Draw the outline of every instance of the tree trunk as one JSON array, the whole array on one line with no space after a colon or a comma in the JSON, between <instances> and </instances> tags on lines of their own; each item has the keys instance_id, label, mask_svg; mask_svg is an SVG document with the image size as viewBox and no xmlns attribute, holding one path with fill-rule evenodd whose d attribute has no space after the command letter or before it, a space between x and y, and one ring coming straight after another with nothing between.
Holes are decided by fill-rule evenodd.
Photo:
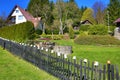
<instances>
[{"instance_id":1,"label":"tree trunk","mask_svg":"<svg viewBox=\"0 0 120 80\"><path fill-rule=\"evenodd\" d=\"M60 19L60 28L59 35L62 34L63 36L63 24L61 18Z\"/></svg>"}]
</instances>

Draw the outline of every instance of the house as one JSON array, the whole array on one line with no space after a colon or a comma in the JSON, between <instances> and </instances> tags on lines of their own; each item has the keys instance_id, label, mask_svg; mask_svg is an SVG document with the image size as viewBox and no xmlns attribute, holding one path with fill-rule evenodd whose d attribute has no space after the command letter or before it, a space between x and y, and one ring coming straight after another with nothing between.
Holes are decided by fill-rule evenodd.
<instances>
[{"instance_id":1,"label":"house","mask_svg":"<svg viewBox=\"0 0 120 80\"><path fill-rule=\"evenodd\" d=\"M80 30L80 27L83 25L93 25L92 22L91 22L88 20L83 20L85 21L81 21L77 24L79 24L79 26L74 26L74 30Z\"/></svg>"},{"instance_id":2,"label":"house","mask_svg":"<svg viewBox=\"0 0 120 80\"><path fill-rule=\"evenodd\" d=\"M91 23L89 20L88 20L81 21L81 24L84 25L92 25L92 21Z\"/></svg>"},{"instance_id":3,"label":"house","mask_svg":"<svg viewBox=\"0 0 120 80\"><path fill-rule=\"evenodd\" d=\"M120 27L120 18L119 18L113 22L115 23L117 27Z\"/></svg>"},{"instance_id":4,"label":"house","mask_svg":"<svg viewBox=\"0 0 120 80\"><path fill-rule=\"evenodd\" d=\"M119 18L113 22L116 24L116 28L114 30L114 37L120 40L120 18Z\"/></svg>"},{"instance_id":5,"label":"house","mask_svg":"<svg viewBox=\"0 0 120 80\"><path fill-rule=\"evenodd\" d=\"M34 18L31 14L24 9L23 10L20 6L16 5L13 9L9 15L7 19L7 22L9 25L13 24L17 24L22 23L27 21L31 21L34 25L35 29L36 28L41 20L41 17Z\"/></svg>"}]
</instances>

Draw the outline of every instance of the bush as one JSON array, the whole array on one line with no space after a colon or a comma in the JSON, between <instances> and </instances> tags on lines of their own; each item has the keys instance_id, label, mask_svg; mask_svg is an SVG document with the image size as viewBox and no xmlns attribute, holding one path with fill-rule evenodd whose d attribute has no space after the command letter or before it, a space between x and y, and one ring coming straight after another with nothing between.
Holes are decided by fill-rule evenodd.
<instances>
[{"instance_id":1,"label":"bush","mask_svg":"<svg viewBox=\"0 0 120 80\"><path fill-rule=\"evenodd\" d=\"M90 27L90 25L81 25L80 27L80 31L88 31Z\"/></svg>"},{"instance_id":2,"label":"bush","mask_svg":"<svg viewBox=\"0 0 120 80\"><path fill-rule=\"evenodd\" d=\"M105 35L107 36L104 36L100 35L102 36L98 35L88 35L86 36L81 36L77 37L74 41L76 44L87 45L120 45L120 41L111 36Z\"/></svg>"},{"instance_id":3,"label":"bush","mask_svg":"<svg viewBox=\"0 0 120 80\"><path fill-rule=\"evenodd\" d=\"M40 35L41 39L47 39L60 40L64 38L64 36L62 35L52 35L54 36L50 35Z\"/></svg>"},{"instance_id":4,"label":"bush","mask_svg":"<svg viewBox=\"0 0 120 80\"><path fill-rule=\"evenodd\" d=\"M81 31L80 30L79 35L83 35L84 36L88 35L88 31Z\"/></svg>"},{"instance_id":5,"label":"bush","mask_svg":"<svg viewBox=\"0 0 120 80\"><path fill-rule=\"evenodd\" d=\"M0 29L0 36L4 38L11 39L9 40L14 40L19 42L23 42L29 39L34 39L35 36L34 35L35 31L34 26L31 22L27 22L19 24L16 25L8 26L1 28Z\"/></svg>"},{"instance_id":6,"label":"bush","mask_svg":"<svg viewBox=\"0 0 120 80\"><path fill-rule=\"evenodd\" d=\"M98 25L91 25L89 28L89 33L87 34L94 35L104 35L108 34L108 27L104 25L100 25L102 24Z\"/></svg>"},{"instance_id":7,"label":"bush","mask_svg":"<svg viewBox=\"0 0 120 80\"><path fill-rule=\"evenodd\" d=\"M53 38L53 40L62 40L63 39L63 35L54 35Z\"/></svg>"},{"instance_id":8,"label":"bush","mask_svg":"<svg viewBox=\"0 0 120 80\"><path fill-rule=\"evenodd\" d=\"M74 31L72 27L69 27L69 36L72 40L74 37Z\"/></svg>"},{"instance_id":9,"label":"bush","mask_svg":"<svg viewBox=\"0 0 120 80\"><path fill-rule=\"evenodd\" d=\"M41 35L42 34L42 30L38 29L36 29L35 32L36 34Z\"/></svg>"},{"instance_id":10,"label":"bush","mask_svg":"<svg viewBox=\"0 0 120 80\"><path fill-rule=\"evenodd\" d=\"M81 32L78 30L74 30L74 34L77 35Z\"/></svg>"}]
</instances>

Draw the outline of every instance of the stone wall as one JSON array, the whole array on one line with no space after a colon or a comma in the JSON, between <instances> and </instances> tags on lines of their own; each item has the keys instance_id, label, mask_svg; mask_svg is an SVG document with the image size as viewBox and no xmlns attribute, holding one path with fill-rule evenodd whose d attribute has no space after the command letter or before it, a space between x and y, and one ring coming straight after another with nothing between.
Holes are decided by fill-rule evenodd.
<instances>
[{"instance_id":1,"label":"stone wall","mask_svg":"<svg viewBox=\"0 0 120 80\"><path fill-rule=\"evenodd\" d=\"M58 53L58 52L62 54L71 54L72 52L72 46L54 46L53 48L54 52Z\"/></svg>"}]
</instances>

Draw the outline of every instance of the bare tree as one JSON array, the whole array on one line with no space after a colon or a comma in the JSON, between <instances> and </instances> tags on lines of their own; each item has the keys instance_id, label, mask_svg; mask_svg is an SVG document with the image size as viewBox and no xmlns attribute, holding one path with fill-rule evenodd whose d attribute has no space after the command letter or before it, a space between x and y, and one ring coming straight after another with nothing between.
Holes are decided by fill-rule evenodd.
<instances>
[{"instance_id":1,"label":"bare tree","mask_svg":"<svg viewBox=\"0 0 120 80\"><path fill-rule=\"evenodd\" d=\"M97 24L105 24L105 19L104 21L105 13L105 8L106 8L104 3L100 1L96 2L93 4L94 16L96 20Z\"/></svg>"},{"instance_id":2,"label":"bare tree","mask_svg":"<svg viewBox=\"0 0 120 80\"><path fill-rule=\"evenodd\" d=\"M62 1L61 0L57 0L57 5L59 18L60 24L59 30L60 28L59 34L63 34L63 27L62 16L63 16L62 11Z\"/></svg>"},{"instance_id":3,"label":"bare tree","mask_svg":"<svg viewBox=\"0 0 120 80\"><path fill-rule=\"evenodd\" d=\"M2 27L6 25L6 21L5 23L6 19L5 12L2 12L0 16L0 27Z\"/></svg>"}]
</instances>

